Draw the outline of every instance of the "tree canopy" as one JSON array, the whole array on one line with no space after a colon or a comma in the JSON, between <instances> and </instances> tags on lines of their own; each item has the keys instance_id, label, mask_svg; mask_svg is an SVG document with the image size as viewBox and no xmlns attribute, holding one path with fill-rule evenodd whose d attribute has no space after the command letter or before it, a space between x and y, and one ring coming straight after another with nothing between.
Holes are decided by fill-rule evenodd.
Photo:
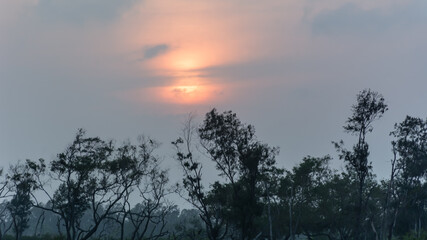
<instances>
[{"instance_id":1,"label":"tree canopy","mask_svg":"<svg viewBox=\"0 0 427 240\"><path fill-rule=\"evenodd\" d=\"M206 114L199 124L191 115L185 124L181 136L171 143L175 151L174 156L160 156L158 152L159 142L144 136L139 137L137 143L126 141L119 145L115 141L87 136L86 131L79 129L69 146L50 161L41 159L15 163L7 170L0 171L0 239L53 239L80 240L97 239L120 240L193 240L320 239L338 240L357 239L427 239L427 120L407 115L402 122L396 123L390 134L393 139L390 145L392 156L390 178L378 180L375 176L370 153L369 135L389 108L382 94L365 88L356 97L356 102L351 108L351 113L343 127L344 132L356 137L355 142L350 148L343 141L333 142L345 169L333 169L330 163L335 159L330 155L305 157L296 165L289 169L279 167L276 161L280 150L258 139L253 125L244 123L232 110L221 112L214 108ZM193 209L181 209L171 202L170 194L178 195L190 203ZM169 171L179 171L183 178L178 181L169 181ZM180 168L167 170L161 159L174 162ZM214 180L208 181L206 170L217 175Z\"/></svg>"}]
</instances>

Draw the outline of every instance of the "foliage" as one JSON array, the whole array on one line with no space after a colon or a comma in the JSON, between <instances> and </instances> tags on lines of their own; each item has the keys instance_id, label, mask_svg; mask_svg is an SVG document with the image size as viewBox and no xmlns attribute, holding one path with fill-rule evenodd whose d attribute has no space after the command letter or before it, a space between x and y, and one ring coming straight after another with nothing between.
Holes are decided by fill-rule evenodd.
<instances>
[{"instance_id":1,"label":"foliage","mask_svg":"<svg viewBox=\"0 0 427 240\"><path fill-rule=\"evenodd\" d=\"M372 132L373 128L372 123L376 120L380 119L382 116L388 109L387 105L382 95L369 89L365 89L357 94L357 103L352 106L352 115L347 119L346 124L343 128L347 132L353 135L356 135L358 139L352 150L347 150L344 146L343 140L339 143L335 143L335 147L339 153L339 157L345 161L348 174L357 182L357 198L355 198L354 213L355 219L352 234L355 239L362 239L366 233L369 223L366 219L366 213L369 200L370 190L368 184L372 179L372 164L368 161L369 151L369 146L366 140L367 133Z\"/></svg>"},{"instance_id":2,"label":"foliage","mask_svg":"<svg viewBox=\"0 0 427 240\"><path fill-rule=\"evenodd\" d=\"M7 203L6 207L9 213L11 220L12 225L12 229L15 234L15 239L18 240L22 239L23 232L28 228L28 224L30 215L30 211L33 204L31 197L31 193L35 187L35 182L30 166L19 163L10 167L10 173L7 177L9 182L9 188L13 195L11 200Z\"/></svg>"},{"instance_id":3,"label":"foliage","mask_svg":"<svg viewBox=\"0 0 427 240\"><path fill-rule=\"evenodd\" d=\"M206 225L209 239L223 239L227 233L242 239L254 238L257 230L254 225L255 219L261 216L263 208L261 203L262 187L269 173L275 170L275 157L278 152L278 148L272 148L256 139L253 126L244 124L237 118L236 114L231 112L218 113L216 108L207 113L203 124L197 129L189 123L185 128L184 137L173 142L177 150L177 159L180 163L184 172L183 184L189 196L188 200L201 211L202 218ZM206 192L202 182L202 164L195 159L191 146L191 139L196 133L204 152L215 165L219 175L227 182L223 183L218 181L213 184L210 191Z\"/></svg>"},{"instance_id":4,"label":"foliage","mask_svg":"<svg viewBox=\"0 0 427 240\"><path fill-rule=\"evenodd\" d=\"M412 232L408 233L403 236L402 240L426 240L427 238L427 232L425 231L420 232L422 233Z\"/></svg>"},{"instance_id":5,"label":"foliage","mask_svg":"<svg viewBox=\"0 0 427 240\"><path fill-rule=\"evenodd\" d=\"M55 214L59 217L59 221L65 228L67 240L85 240L90 238L100 231L100 227L105 225L106 220L118 215L123 209L117 209L121 201L127 197L136 188L141 191L148 190L139 187L139 184L146 183L143 179L147 177L151 180L153 195L164 196L163 187L167 180L165 172L158 170L157 160L153 158L146 141L137 146L126 143L121 147L115 148L112 141L104 141L97 137L86 137L84 130L79 130L72 144L62 153L58 154L57 158L51 162L48 177L59 183L53 195L48 194L45 183L41 180L45 173L46 169L44 165L31 162L28 165L37 170L35 174L37 178L37 189L41 190L49 199L48 205L36 204L37 207ZM158 211L161 202L156 202L154 206L149 202L153 199L144 199L149 205L150 211ZM133 220L136 212L129 213L130 209L125 209L125 213ZM140 233L138 227L138 237L133 239L140 239L144 237L144 233ZM143 220L139 218L140 224L146 220L153 220L144 216ZM154 143L150 139L149 144ZM127 206L125 202L122 206Z\"/></svg>"},{"instance_id":6,"label":"foliage","mask_svg":"<svg viewBox=\"0 0 427 240\"><path fill-rule=\"evenodd\" d=\"M397 158L396 191L395 200L397 204L394 211L399 212L398 225L397 232L404 233L410 231L415 224L415 232L420 233L423 224L427 223L425 217L426 211L427 189L426 181L427 179L427 121L418 118L407 116L404 121L395 125L395 129L391 134L395 139L393 146L397 154ZM399 211L399 209L405 209L405 211Z\"/></svg>"},{"instance_id":7,"label":"foliage","mask_svg":"<svg viewBox=\"0 0 427 240\"><path fill-rule=\"evenodd\" d=\"M219 171L219 176L224 177L229 186L230 200L227 205L230 209L229 214L229 219L237 229L239 229L238 235L240 239L249 239L253 238L258 234L256 226L254 226L255 219L262 215L262 205L260 201L262 183L267 174L275 169L275 157L278 153L278 148L272 148L256 139L254 126L244 124L237 118L236 114L230 111L219 114L214 108L212 111L208 112L202 125L198 130L201 144Z\"/></svg>"},{"instance_id":8,"label":"foliage","mask_svg":"<svg viewBox=\"0 0 427 240\"><path fill-rule=\"evenodd\" d=\"M183 188L187 191L187 196L182 196L200 212L200 217L204 223L207 237L211 240L220 240L225 238L228 233L228 220L226 216L226 209L222 202L212 201L216 198L209 198L202 181L202 166L193 153L192 140L196 130L193 124L193 119L191 115L183 130L183 136L172 143L176 149L176 158L180 164L184 174L183 183Z\"/></svg>"},{"instance_id":9,"label":"foliage","mask_svg":"<svg viewBox=\"0 0 427 240\"><path fill-rule=\"evenodd\" d=\"M390 134L393 138L390 179L377 180L369 157L370 151L367 136L373 130L374 122L381 118L388 108L382 95L368 89L360 92L344 127L345 131L357 137L355 143L349 150L342 141L335 143L339 158L344 161L345 169L341 171L331 168L333 159L328 155L321 157L308 156L289 170L282 169L276 166L277 148L271 147L257 139L254 126L243 123L232 111L218 112L215 108L208 112L200 125L195 125L191 116L184 127L182 136L172 143L176 151L175 160L179 164L183 174L182 184L170 185L167 171L162 169L160 158L156 154L159 143L150 138L140 137L137 144L127 141L118 147L113 141L105 141L98 137L87 137L84 130L79 130L71 144L51 162L29 160L12 165L7 173L0 172L0 240L10 239L33 240L84 240L88 239L119 240L185 240L320 239L336 240L363 239L369 240L416 239L426 239L427 221L427 120L409 116L395 126ZM174 190L195 208L181 211L167 197ZM210 165L219 177L209 183L204 173Z\"/></svg>"}]
</instances>

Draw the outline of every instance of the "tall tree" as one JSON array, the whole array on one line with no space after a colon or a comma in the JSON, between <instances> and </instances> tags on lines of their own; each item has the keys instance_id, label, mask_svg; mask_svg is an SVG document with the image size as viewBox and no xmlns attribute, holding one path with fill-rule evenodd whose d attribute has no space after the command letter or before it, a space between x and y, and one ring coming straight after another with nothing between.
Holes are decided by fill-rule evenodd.
<instances>
[{"instance_id":1,"label":"tall tree","mask_svg":"<svg viewBox=\"0 0 427 240\"><path fill-rule=\"evenodd\" d=\"M231 218L239 231L239 237L243 240L254 238L258 233L254 225L255 218L261 215L263 207L260 201L260 197L261 193L260 188L264 176L274 168L275 164L275 157L278 153L278 150L258 141L255 135L255 130L253 126L244 124L237 118L236 114L230 111L219 113L214 109L207 113L204 121L198 131L202 146L219 171L219 175L225 178L230 186L232 199L231 204L232 213Z\"/></svg>"},{"instance_id":2,"label":"tall tree","mask_svg":"<svg viewBox=\"0 0 427 240\"><path fill-rule=\"evenodd\" d=\"M181 195L199 211L201 218L204 223L207 237L211 240L219 240L224 239L227 235L229 226L226 212L226 208L222 197L212 198L212 194L208 192L203 184L202 179L203 175L202 170L202 165L194 153L193 139L196 135L196 128L194 124L194 116L190 115L184 127L182 137L171 143L175 146L177 155L176 158L182 168L184 176L183 181L183 188L187 191L187 196Z\"/></svg>"},{"instance_id":3,"label":"tall tree","mask_svg":"<svg viewBox=\"0 0 427 240\"><path fill-rule=\"evenodd\" d=\"M344 160L347 164L346 166L347 170L354 178L358 186L358 194L357 201L355 205L355 224L353 234L355 239L361 239L363 235L362 233L367 229L361 229L365 222L363 221L367 202L366 191L366 184L368 180L372 175L372 167L371 162L368 161L369 151L369 146L366 140L366 135L373 130L373 122L381 118L388 109L384 99L382 95L369 89L364 89L357 96L357 100L356 104L352 106L352 115L348 118L344 127L345 131L353 135L357 135L357 142L351 151L344 148L342 140L340 143L335 143L336 148L340 153L340 158Z\"/></svg>"},{"instance_id":4,"label":"tall tree","mask_svg":"<svg viewBox=\"0 0 427 240\"><path fill-rule=\"evenodd\" d=\"M243 124L232 111L219 113L214 109L207 113L202 125L198 128L188 126L183 137L172 143L177 147L177 157L184 171L184 187L187 191L190 200L201 212L201 216L207 227L207 234L210 239L224 238L228 230L233 237L244 240L254 238L259 232L255 225L255 218L261 216L263 208L261 200L263 183L270 172L274 170L276 156L278 152L278 148L272 148L256 139L254 126ZM202 183L202 165L195 157L191 148L191 139L197 133L203 153L214 163L219 175L224 179L225 183L215 182L212 186L211 191L206 191Z\"/></svg>"}]
</instances>

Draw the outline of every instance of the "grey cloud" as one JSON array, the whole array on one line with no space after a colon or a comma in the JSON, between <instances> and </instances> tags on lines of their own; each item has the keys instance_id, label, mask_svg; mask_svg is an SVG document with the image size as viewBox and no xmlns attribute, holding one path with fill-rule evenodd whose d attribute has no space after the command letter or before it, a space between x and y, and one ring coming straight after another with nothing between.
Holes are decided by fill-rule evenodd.
<instances>
[{"instance_id":1,"label":"grey cloud","mask_svg":"<svg viewBox=\"0 0 427 240\"><path fill-rule=\"evenodd\" d=\"M197 70L202 74L198 77L221 79L228 81L249 81L258 80L277 79L281 79L292 76L296 74L302 74L319 70L320 66L318 61L314 60L301 59L282 59L265 59L261 60L244 62L228 65L219 65Z\"/></svg>"},{"instance_id":2,"label":"grey cloud","mask_svg":"<svg viewBox=\"0 0 427 240\"><path fill-rule=\"evenodd\" d=\"M71 1L67 0L41 0L37 6L36 10L42 19L49 21L55 21L72 23L77 24L82 24L86 22L95 20L102 21L106 21L114 19L124 10L125 10L138 0L75 0Z\"/></svg>"},{"instance_id":3,"label":"grey cloud","mask_svg":"<svg viewBox=\"0 0 427 240\"><path fill-rule=\"evenodd\" d=\"M388 27L391 23L387 20L385 16L382 16L377 12L373 10L370 11L366 11L357 7L356 5L352 4L347 4L337 9L327 12L322 13L315 17L312 25L312 29L315 34L321 34L358 33L356 34L365 33L371 33L383 30Z\"/></svg>"},{"instance_id":4,"label":"grey cloud","mask_svg":"<svg viewBox=\"0 0 427 240\"><path fill-rule=\"evenodd\" d=\"M168 51L170 50L170 46L166 44L161 44L157 45L148 47L144 50L144 59L151 59L163 54Z\"/></svg>"},{"instance_id":5,"label":"grey cloud","mask_svg":"<svg viewBox=\"0 0 427 240\"><path fill-rule=\"evenodd\" d=\"M385 31L395 26L404 26L420 24L424 24L425 20L427 19L425 9L427 9L427 2L422 0L417 0L395 9L394 9L389 13L384 13L377 9L369 10L362 9L354 4L346 4L334 10L323 12L316 16L311 23L312 32L315 34L320 34L335 35L344 34L367 35Z\"/></svg>"}]
</instances>

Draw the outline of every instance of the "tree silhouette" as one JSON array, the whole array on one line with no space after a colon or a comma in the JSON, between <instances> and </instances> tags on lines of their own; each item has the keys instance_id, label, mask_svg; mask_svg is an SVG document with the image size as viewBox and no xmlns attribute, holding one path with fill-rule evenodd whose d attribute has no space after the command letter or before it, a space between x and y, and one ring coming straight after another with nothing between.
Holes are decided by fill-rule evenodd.
<instances>
[{"instance_id":1,"label":"tree silhouette","mask_svg":"<svg viewBox=\"0 0 427 240\"><path fill-rule=\"evenodd\" d=\"M254 126L243 123L232 111L219 112L214 108L206 114L200 125L195 125L191 115L184 127L182 136L172 143L175 148L175 157L183 173L182 185L169 186L168 171L163 170L157 151L159 144L150 138L140 137L137 144L127 141L118 146L114 142L86 136L85 131L79 130L71 144L51 162L29 160L12 165L6 176L0 175L0 239L24 239L24 234L33 236L28 239L41 240L65 239L70 240L104 239L115 240L187 240L202 239L217 240L298 239L341 240L426 239L427 233L427 120L409 116L394 126L392 146L391 173L389 179L377 180L369 157L370 149L367 136L373 131L373 125L387 110L387 104L379 93L367 89L360 92L344 127L344 131L356 137L355 144L348 150L342 141L335 143L339 158L345 162L345 170L334 169L328 164L333 160L327 155L323 157L306 157L299 163L289 170L281 169L276 166L277 149L257 140ZM195 209L179 211L177 206L172 205L167 196L173 189L190 203ZM204 170L215 171L217 178L208 182ZM208 166L213 169L203 169Z\"/></svg>"},{"instance_id":2,"label":"tree silhouette","mask_svg":"<svg viewBox=\"0 0 427 240\"><path fill-rule=\"evenodd\" d=\"M3 176L3 170L4 169L0 168L0 177L2 177L0 181L0 201L2 201L0 204L0 240L3 240L4 237L11 228L12 227L12 223L9 218L10 216L7 206L8 206L8 203L6 199L9 195L7 194L9 193L8 182L6 176Z\"/></svg>"},{"instance_id":3,"label":"tree silhouette","mask_svg":"<svg viewBox=\"0 0 427 240\"><path fill-rule=\"evenodd\" d=\"M220 240L225 238L228 233L229 224L226 215L226 209L223 205L223 202L213 201L213 199L208 197L209 193L206 190L202 182L202 166L193 153L194 152L193 145L193 138L195 137L196 127L194 126L193 119L194 116L190 115L184 127L182 136L172 143L176 149L176 159L180 164L184 174L183 187L187 191L187 196L182 196L200 212L200 216L205 225L206 233L207 237L211 240Z\"/></svg>"},{"instance_id":4,"label":"tree silhouette","mask_svg":"<svg viewBox=\"0 0 427 240\"><path fill-rule=\"evenodd\" d=\"M85 131L80 129L71 145L50 164L49 177L60 183L52 196L48 192L44 183L38 178L38 188L44 192L49 199L49 205L36 204L38 207L58 215L61 223L65 226L67 240L85 240L91 238L99 229L102 223L117 213L117 207L125 196L141 183L141 178L147 174L147 168L151 163L151 157L148 152L144 151L145 144L138 147L127 145L116 150L112 141L104 141L97 137L85 137ZM41 177L46 169L42 166L32 163L40 169L36 175ZM135 149L134 155L130 153ZM88 224L83 223L84 218Z\"/></svg>"},{"instance_id":5,"label":"tree silhouette","mask_svg":"<svg viewBox=\"0 0 427 240\"><path fill-rule=\"evenodd\" d=\"M146 239L157 239L167 233L164 231L165 223L165 217L171 211L171 207L166 202L165 198L169 191L167 187L168 180L167 171L161 169L159 165L160 162L154 154L159 145L155 140L140 136L138 146L127 143L115 150L116 160L114 168L122 168L120 171L115 171L115 178L119 180L126 189L119 204L113 209L114 214L108 217L118 224L120 228L120 240L127 239L133 240ZM133 206L131 201L135 194L138 198L137 204ZM130 168L123 169L123 165L128 165ZM127 237L125 234L127 229Z\"/></svg>"},{"instance_id":6,"label":"tree silhouette","mask_svg":"<svg viewBox=\"0 0 427 240\"><path fill-rule=\"evenodd\" d=\"M233 232L235 236L243 240L254 238L258 233L254 224L255 218L261 216L263 208L260 198L262 193L261 188L262 182L265 177L274 168L275 160L278 150L256 140L254 126L243 124L232 111L219 113L214 109L206 114L203 124L197 130L200 143L210 160L214 162L220 176L226 180L225 184L216 182L209 197L203 190L201 182L201 164L194 159L191 149L187 148L187 152L178 151L178 159L181 163L185 173L184 186L188 192L191 199L197 200L198 205L206 214L204 221L209 222L213 213L208 207L208 199L210 203L210 207L221 213L237 231ZM207 224L214 226L220 226L227 225L222 218L215 221L219 224ZM173 143L177 146L185 142L182 138ZM215 227L207 232L218 232Z\"/></svg>"},{"instance_id":7,"label":"tree silhouette","mask_svg":"<svg viewBox=\"0 0 427 240\"><path fill-rule=\"evenodd\" d=\"M402 207L406 210L399 215L405 219L399 224L402 232L408 232L414 225L416 234L419 237L421 233L423 218L426 212L427 188L426 182L427 178L427 120L413 117L407 116L403 122L395 124L394 131L390 133L396 139L392 142L397 155L397 160L396 167L398 170L396 176L396 186L398 189L396 196L397 205L395 205L395 210L396 214ZM394 225L391 225L392 232Z\"/></svg>"},{"instance_id":8,"label":"tree silhouette","mask_svg":"<svg viewBox=\"0 0 427 240\"><path fill-rule=\"evenodd\" d=\"M8 177L10 190L13 194L12 199L8 202L7 207L11 218L13 231L15 234L15 239L18 240L22 239L23 232L28 228L28 224L31 211L33 203L31 199L31 193L34 189L35 181L31 173L31 169L25 164L18 163L17 165L11 166Z\"/></svg>"},{"instance_id":9,"label":"tree silhouette","mask_svg":"<svg viewBox=\"0 0 427 240\"><path fill-rule=\"evenodd\" d=\"M362 229L362 225L366 223L363 221L367 202L366 193L366 187L368 179L372 176L372 168L371 164L368 160L369 152L369 146L366 140L367 133L372 132L373 128L372 123L382 117L384 113L388 110L387 105L382 95L369 89L364 89L357 96L357 103L352 106L352 115L348 118L344 127L345 131L353 135L357 135L357 142L353 147L352 151L345 149L342 142L334 144L340 153L340 159L343 159L347 163L346 167L348 172L353 175L358 185L358 194L357 201L355 205L355 225L353 233L355 239L359 239L363 237L362 233L367 229Z\"/></svg>"}]
</instances>

